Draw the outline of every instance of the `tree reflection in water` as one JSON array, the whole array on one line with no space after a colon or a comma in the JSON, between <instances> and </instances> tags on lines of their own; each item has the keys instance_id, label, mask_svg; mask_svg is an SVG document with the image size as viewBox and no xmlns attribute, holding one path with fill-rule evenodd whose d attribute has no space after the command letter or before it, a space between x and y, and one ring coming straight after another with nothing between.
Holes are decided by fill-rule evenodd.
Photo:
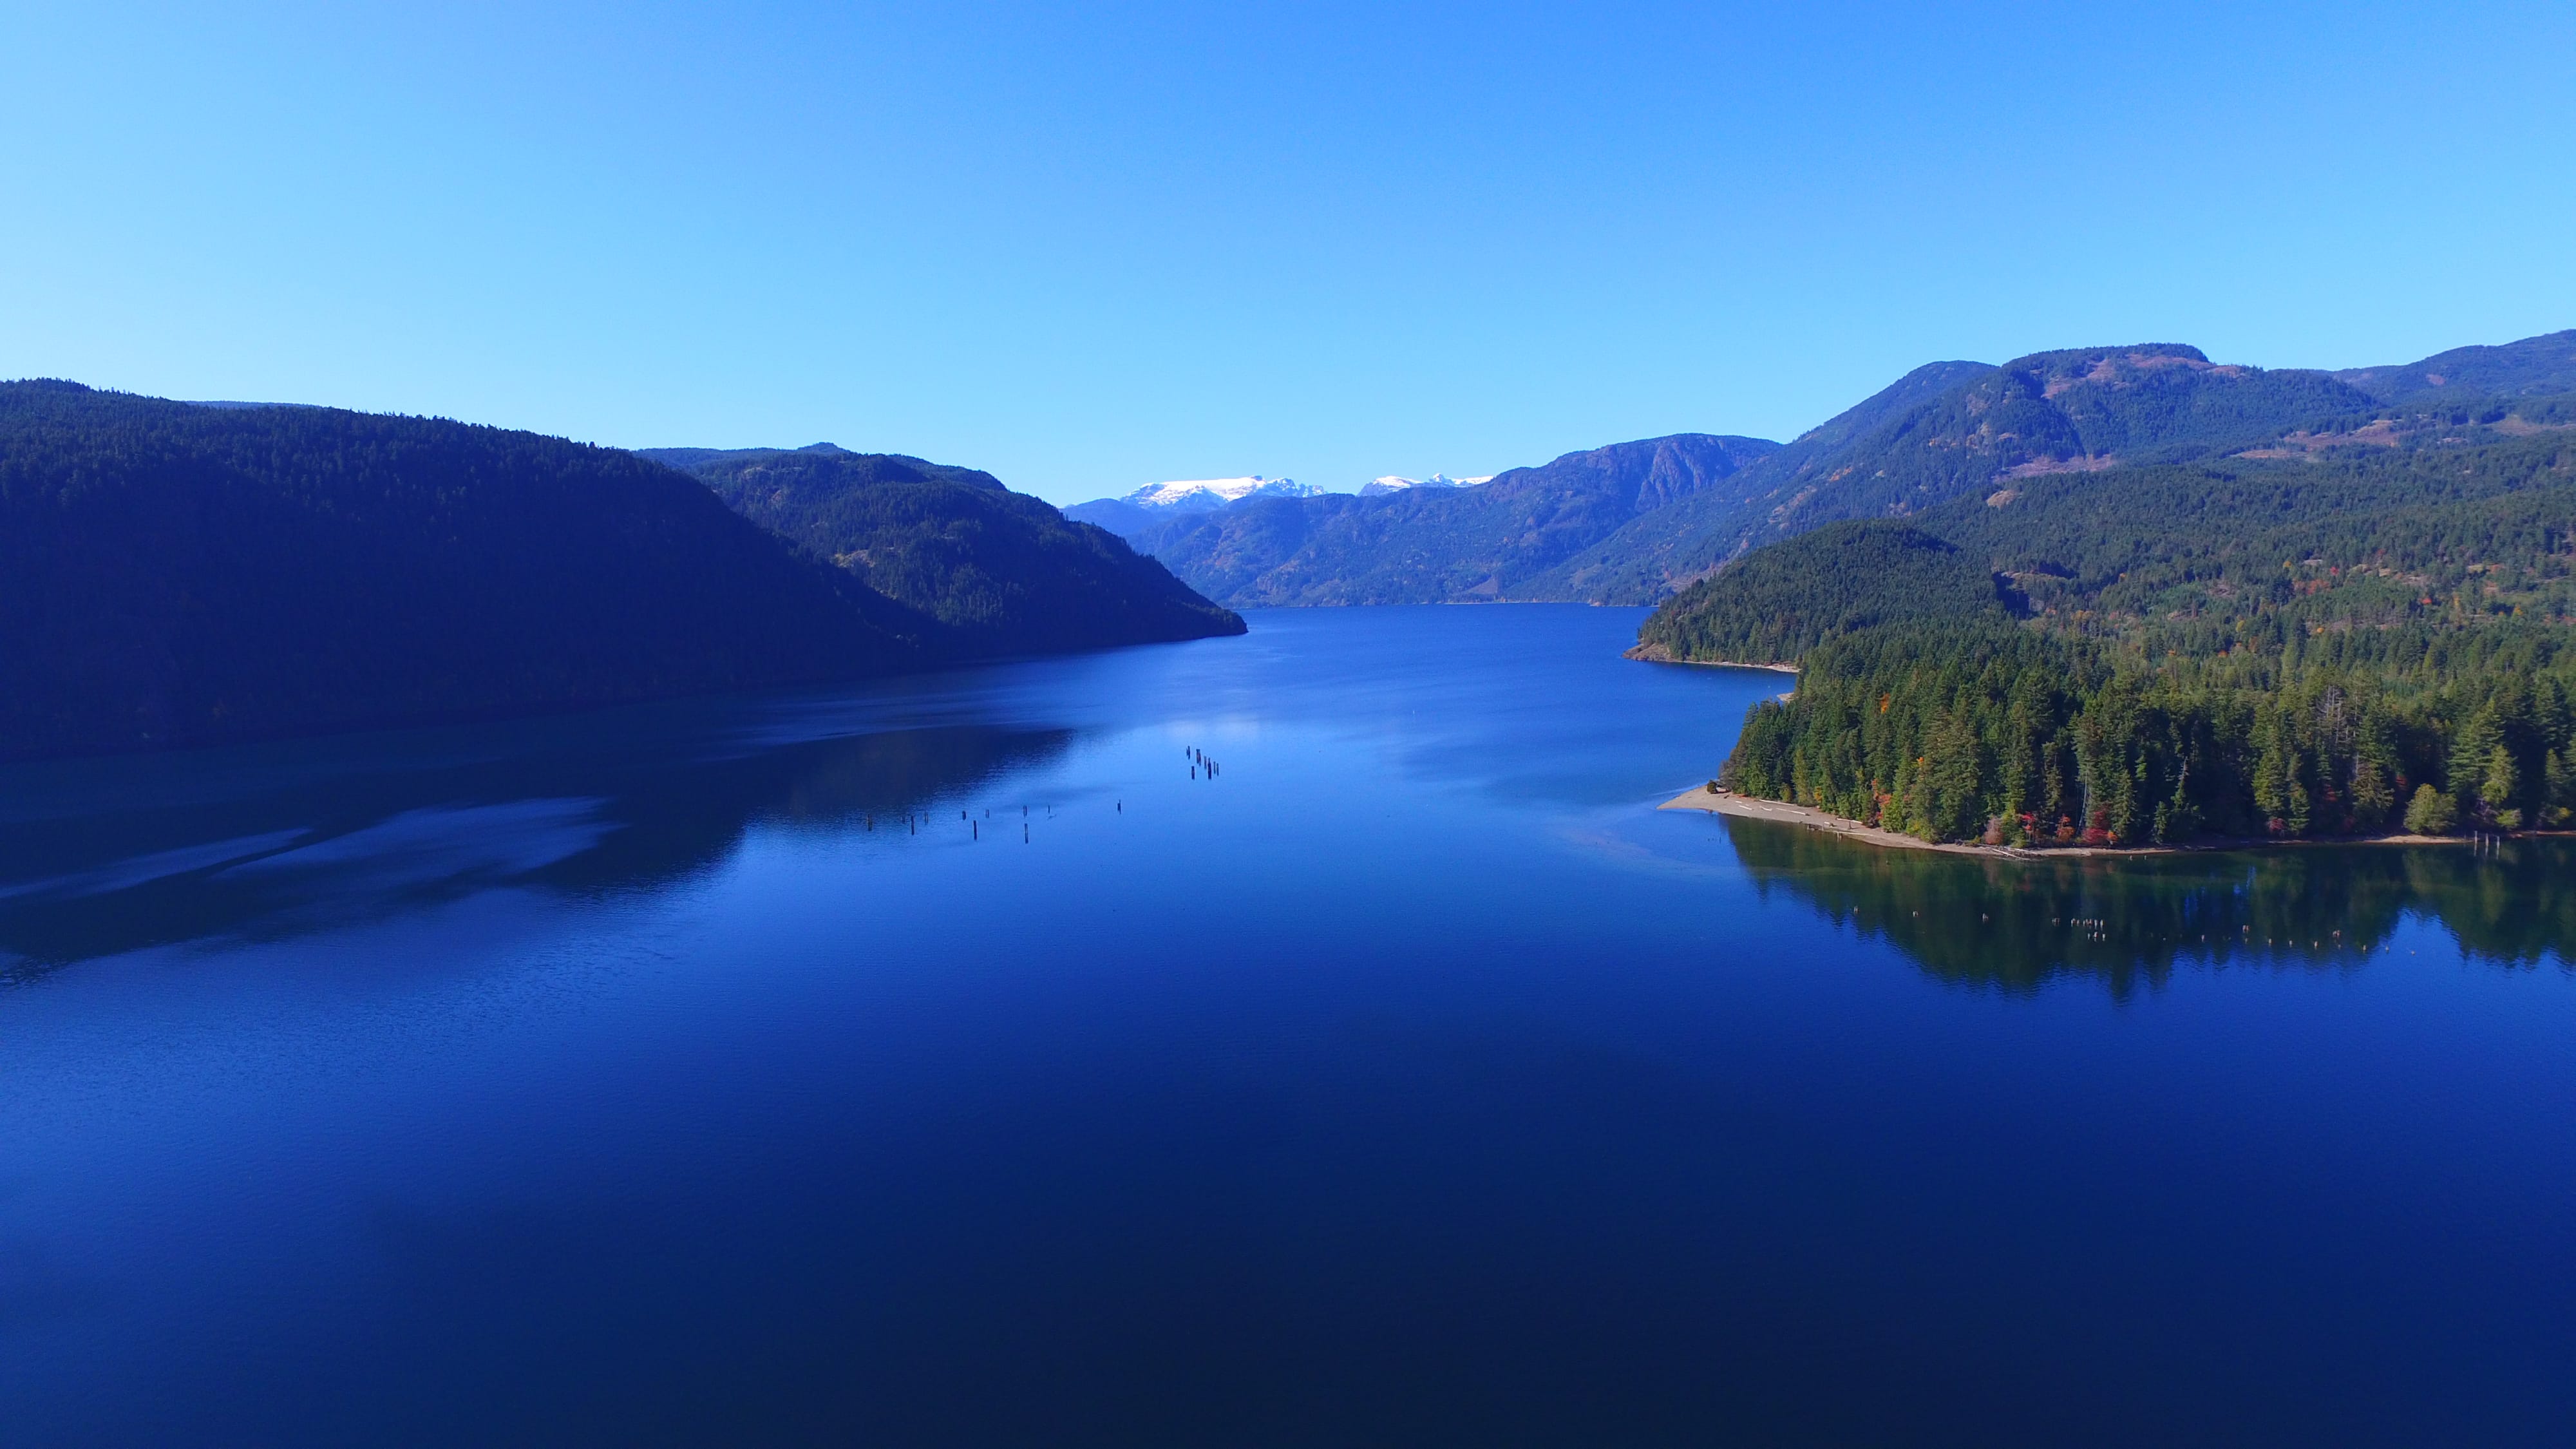
<instances>
[{"instance_id":1,"label":"tree reflection in water","mask_svg":"<svg viewBox=\"0 0 2576 1449\"><path fill-rule=\"evenodd\" d=\"M891 849L906 815L992 781L1060 759L1074 738L1071 730L952 724L743 745L749 725L769 722L761 705L715 701L541 720L130 759L20 765L0 773L0 866L0 982L29 979L70 963L148 947L227 938L276 940L390 917L502 886L590 898L669 887L723 862L753 826L848 832L879 824Z\"/></svg>"},{"instance_id":2,"label":"tree reflection in water","mask_svg":"<svg viewBox=\"0 0 2576 1449\"><path fill-rule=\"evenodd\" d=\"M2576 927L2576 839L2514 839L2487 853L2460 846L2326 846L2124 857L2004 858L1881 848L1786 823L1723 817L1739 859L1766 900L1783 892L1867 936L1883 936L1936 978L2024 991L2063 974L2098 976L2117 997L2164 982L2178 963L2293 965L2311 969L2356 969L2382 949L2410 913L2443 926L2468 955L2507 967L2568 966Z\"/></svg>"}]
</instances>

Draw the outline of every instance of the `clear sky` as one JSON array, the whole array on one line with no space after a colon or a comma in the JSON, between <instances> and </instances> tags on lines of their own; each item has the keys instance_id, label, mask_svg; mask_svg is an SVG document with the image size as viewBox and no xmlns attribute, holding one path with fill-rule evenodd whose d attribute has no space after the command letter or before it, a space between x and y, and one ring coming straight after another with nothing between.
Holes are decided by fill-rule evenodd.
<instances>
[{"instance_id":1,"label":"clear sky","mask_svg":"<svg viewBox=\"0 0 2576 1449\"><path fill-rule=\"evenodd\" d=\"M0 0L0 376L48 375L173 397L288 400L459 417L626 446L837 443L975 465L1062 503L1165 479L1263 473L1346 490L1381 472L1482 474L1582 447L1688 429L1791 437L1923 361L2122 341L2190 341L2223 359L2277 366L2358 366L2576 325L2576 4L1388 5L1077 7L948 4L31 5Z\"/></svg>"}]
</instances>

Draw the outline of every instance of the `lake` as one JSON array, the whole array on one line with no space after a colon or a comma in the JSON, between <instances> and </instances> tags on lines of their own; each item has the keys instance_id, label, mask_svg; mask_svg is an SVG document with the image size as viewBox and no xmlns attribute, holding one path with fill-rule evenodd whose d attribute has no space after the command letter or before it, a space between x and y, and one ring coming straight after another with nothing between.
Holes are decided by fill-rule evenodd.
<instances>
[{"instance_id":1,"label":"lake","mask_svg":"<svg viewBox=\"0 0 2576 1449\"><path fill-rule=\"evenodd\" d=\"M1254 613L1251 635L747 700L0 771L0 1440L12 1444L1785 1445L2564 1444L2576 1419L2576 855L2562 842L2467 848L2352 847L2037 864L1871 849L1789 826L1651 808L1714 773L1745 710L1785 676L1623 662L1639 610L1502 606Z\"/></svg>"}]
</instances>

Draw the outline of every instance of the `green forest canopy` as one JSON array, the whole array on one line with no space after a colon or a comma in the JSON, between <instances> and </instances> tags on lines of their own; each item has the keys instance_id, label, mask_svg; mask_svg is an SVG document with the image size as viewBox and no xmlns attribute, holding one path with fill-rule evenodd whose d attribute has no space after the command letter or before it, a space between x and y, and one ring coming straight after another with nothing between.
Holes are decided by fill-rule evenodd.
<instances>
[{"instance_id":1,"label":"green forest canopy","mask_svg":"<svg viewBox=\"0 0 2576 1449\"><path fill-rule=\"evenodd\" d=\"M1670 601L1641 630L1641 645L1672 658L1800 663L1800 690L1752 712L1723 773L1730 786L1938 840L2136 845L2214 835L2288 837L2568 824L2576 804L2569 701L2576 689L2576 439L2544 418L2562 399L2505 408L2469 399L2411 437L2341 441L2206 462L2021 476L1905 521L1838 525L1762 549Z\"/></svg>"}]
</instances>

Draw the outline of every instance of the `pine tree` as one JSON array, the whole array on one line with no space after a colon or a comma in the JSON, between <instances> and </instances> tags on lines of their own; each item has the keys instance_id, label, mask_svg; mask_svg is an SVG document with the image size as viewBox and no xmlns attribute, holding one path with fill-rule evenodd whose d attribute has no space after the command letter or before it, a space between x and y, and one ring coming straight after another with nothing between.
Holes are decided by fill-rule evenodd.
<instances>
[{"instance_id":1,"label":"pine tree","mask_svg":"<svg viewBox=\"0 0 2576 1449\"><path fill-rule=\"evenodd\" d=\"M2541 823L2553 826L2566 826L2576 815L2576 762L2571 762L2569 749L2553 750L2546 758L2544 798Z\"/></svg>"},{"instance_id":2,"label":"pine tree","mask_svg":"<svg viewBox=\"0 0 2576 1449\"><path fill-rule=\"evenodd\" d=\"M2454 737L2447 774L2450 791L2462 808L2475 808L2493 753L2503 741L2495 712L2491 706L2482 706L2470 715Z\"/></svg>"},{"instance_id":3,"label":"pine tree","mask_svg":"<svg viewBox=\"0 0 2576 1449\"><path fill-rule=\"evenodd\" d=\"M1915 831L1921 838L1936 841L1961 840L1978 833L1982 820L1982 766L1978 741L1972 727L1956 713L1946 713L1935 723L1916 788L1922 804L1914 819Z\"/></svg>"},{"instance_id":4,"label":"pine tree","mask_svg":"<svg viewBox=\"0 0 2576 1449\"><path fill-rule=\"evenodd\" d=\"M2514 803L2521 793L2520 772L2509 749L2501 743L2492 748L2480 787L2480 799L2489 818L2504 829L2515 829L2522 823L2522 812Z\"/></svg>"},{"instance_id":5,"label":"pine tree","mask_svg":"<svg viewBox=\"0 0 2576 1449\"><path fill-rule=\"evenodd\" d=\"M2278 710L2266 710L2258 728L2264 744L2255 764L2253 785L2256 804L2268 827L2276 833L2297 834L2305 813L2304 792L2298 788L2287 722Z\"/></svg>"},{"instance_id":6,"label":"pine tree","mask_svg":"<svg viewBox=\"0 0 2576 1449\"><path fill-rule=\"evenodd\" d=\"M2386 821L2395 802L2394 793L2377 761L2364 755L2356 763L2350 789L2351 816L2354 826L2361 830L2374 829Z\"/></svg>"}]
</instances>

